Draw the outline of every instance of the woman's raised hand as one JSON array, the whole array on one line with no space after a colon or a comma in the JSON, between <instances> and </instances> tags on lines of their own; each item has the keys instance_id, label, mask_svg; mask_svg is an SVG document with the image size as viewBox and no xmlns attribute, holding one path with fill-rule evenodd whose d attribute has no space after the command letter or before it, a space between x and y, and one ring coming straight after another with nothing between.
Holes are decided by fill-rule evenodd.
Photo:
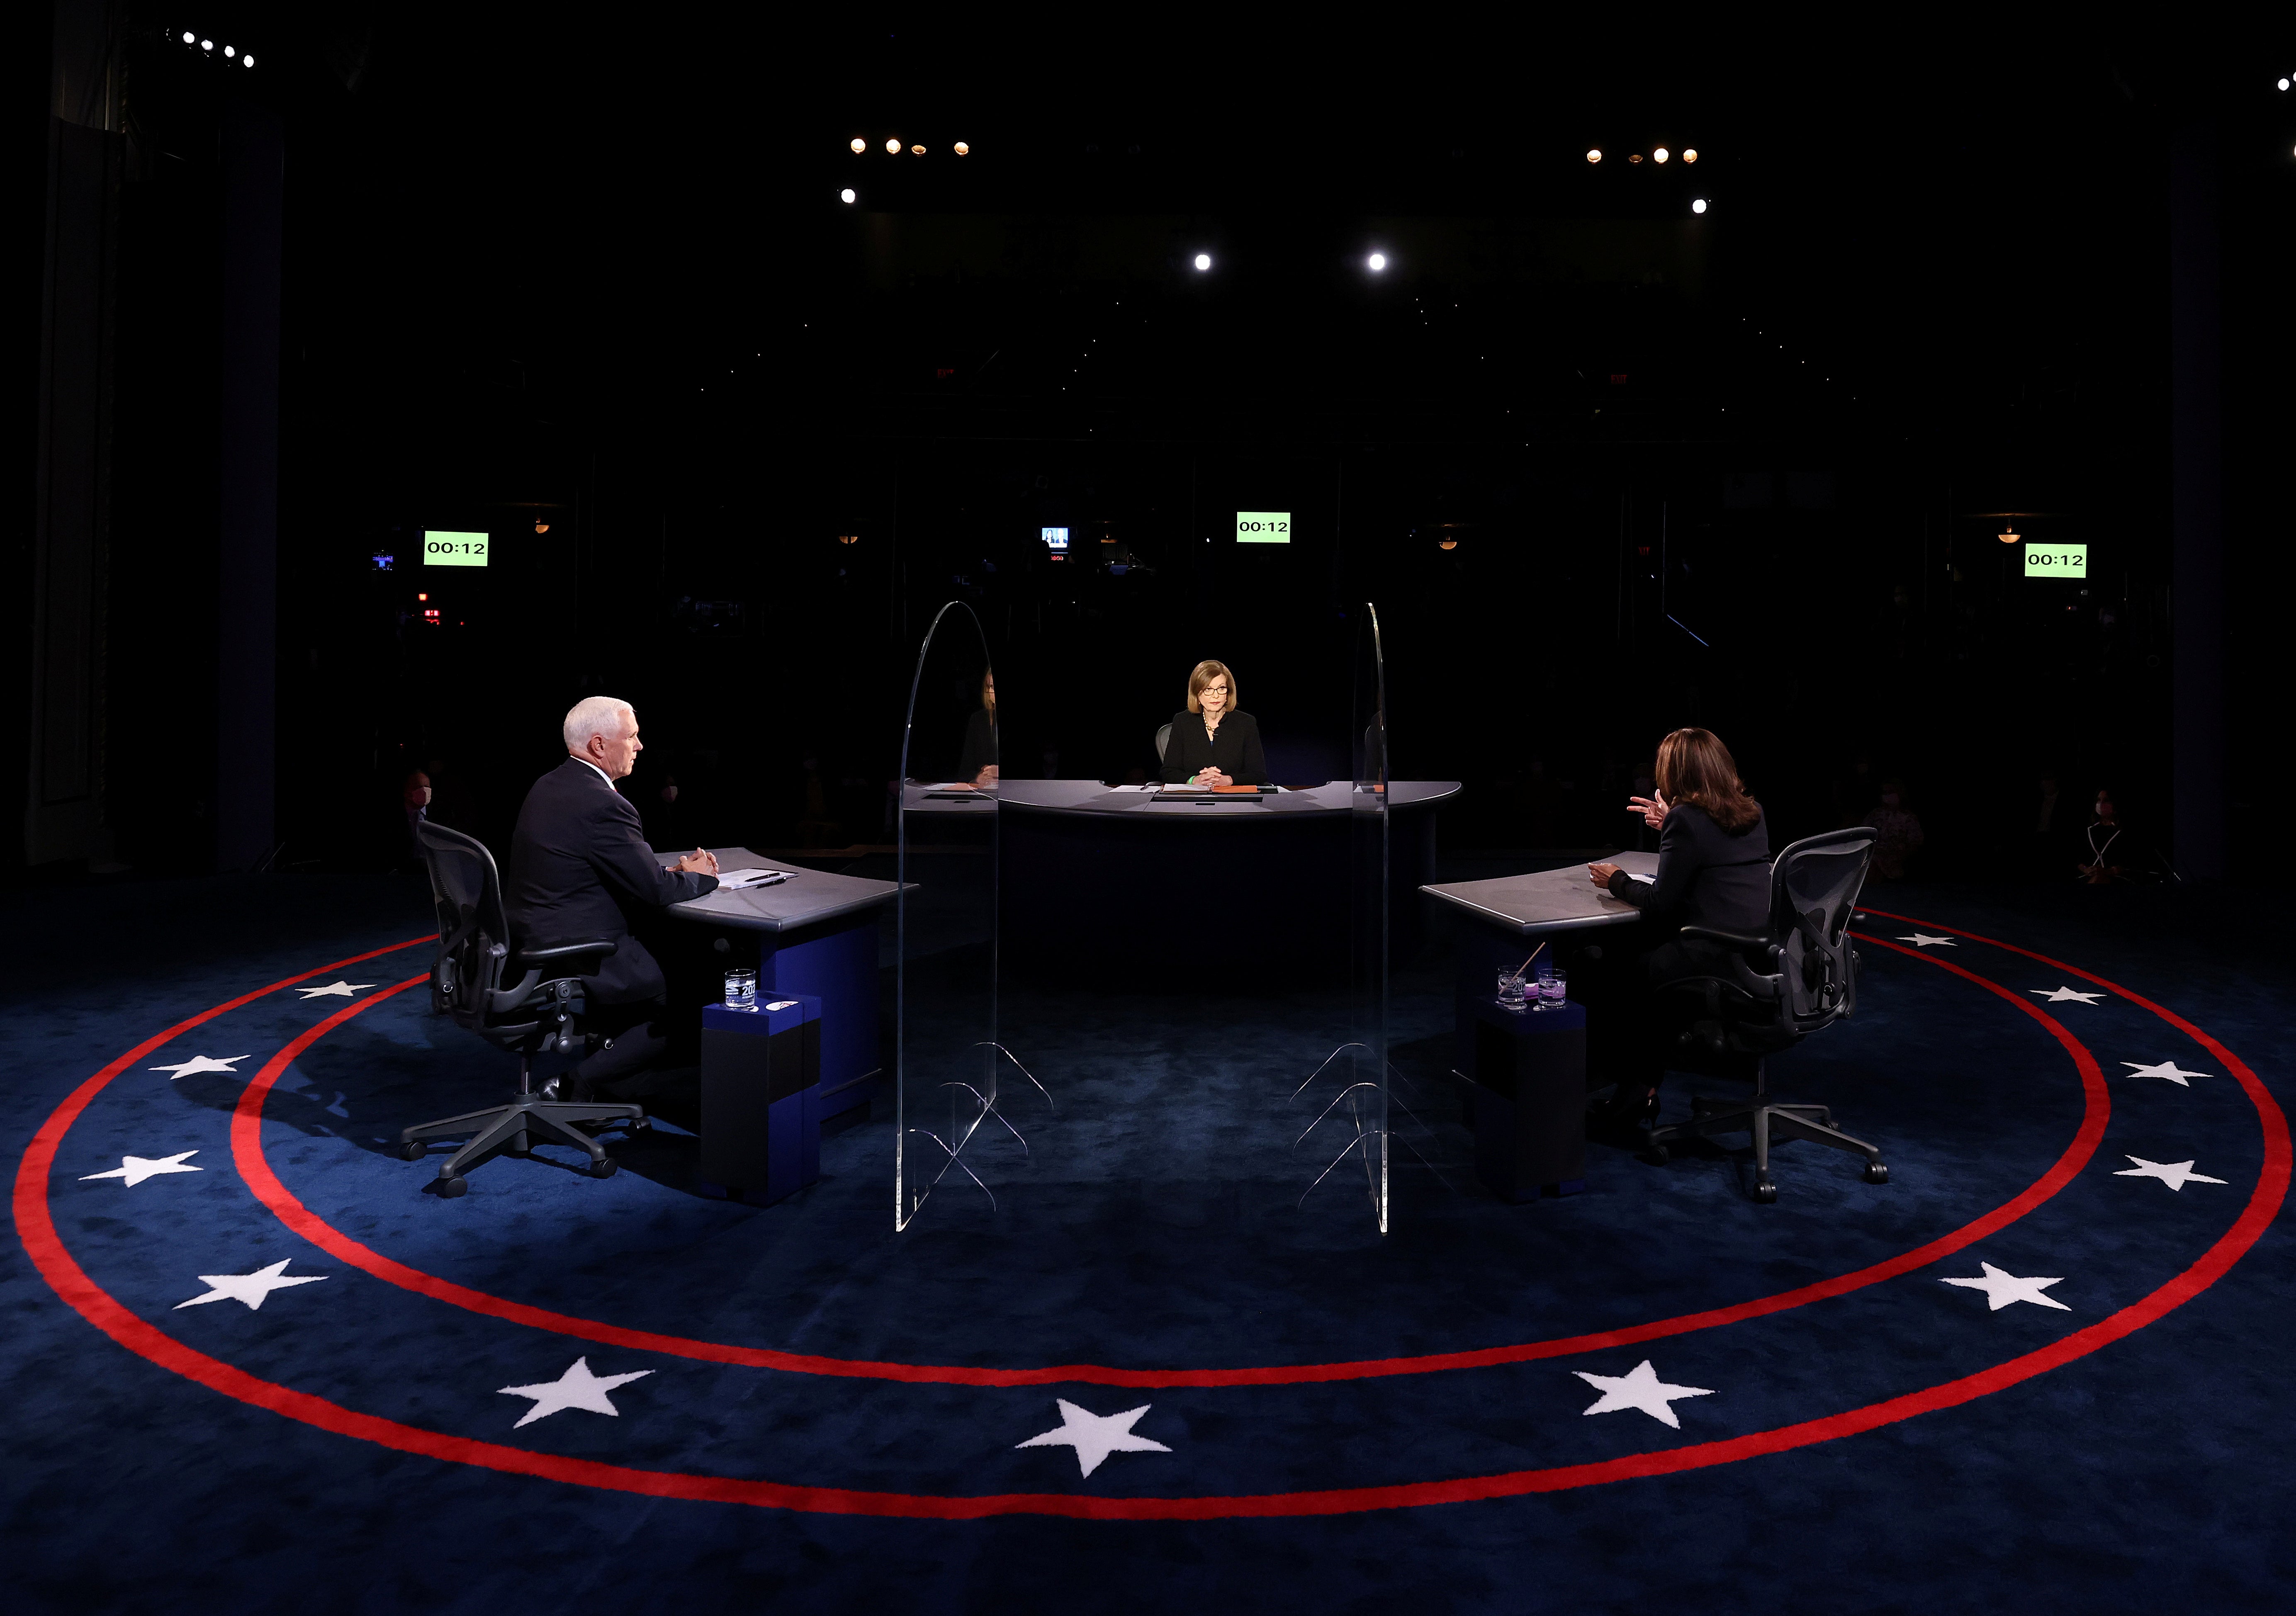
<instances>
[{"instance_id":1,"label":"woman's raised hand","mask_svg":"<svg viewBox=\"0 0 2296 1616\"><path fill-rule=\"evenodd\" d=\"M1654 829L1661 828L1670 808L1661 792L1654 792L1652 798L1630 797L1628 812L1640 814L1647 825Z\"/></svg>"}]
</instances>

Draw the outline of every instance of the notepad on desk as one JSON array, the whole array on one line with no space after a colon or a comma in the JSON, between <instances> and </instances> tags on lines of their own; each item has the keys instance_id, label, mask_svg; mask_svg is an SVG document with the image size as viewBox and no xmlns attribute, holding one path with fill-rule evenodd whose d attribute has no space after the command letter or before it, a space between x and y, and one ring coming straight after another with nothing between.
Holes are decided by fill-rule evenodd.
<instances>
[{"instance_id":1,"label":"notepad on desk","mask_svg":"<svg viewBox=\"0 0 2296 1616\"><path fill-rule=\"evenodd\" d=\"M757 868L719 874L719 890L740 890L775 884L788 880L792 872Z\"/></svg>"}]
</instances>

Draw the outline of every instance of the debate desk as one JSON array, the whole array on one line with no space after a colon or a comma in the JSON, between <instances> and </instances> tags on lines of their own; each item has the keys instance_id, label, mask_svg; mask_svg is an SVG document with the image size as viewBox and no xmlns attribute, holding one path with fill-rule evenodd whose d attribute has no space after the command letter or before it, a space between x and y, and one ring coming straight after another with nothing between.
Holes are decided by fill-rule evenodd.
<instances>
[{"instance_id":1,"label":"debate desk","mask_svg":"<svg viewBox=\"0 0 2296 1616\"><path fill-rule=\"evenodd\" d=\"M787 879L774 885L718 890L668 909L674 920L700 929L687 955L698 963L686 974L708 981L707 998L718 999L724 970L744 965L757 970L759 1000L802 996L820 999L819 1116L830 1118L873 1098L882 1064L879 1050L879 923L882 907L898 891L897 883L790 867L743 848L713 849L723 877L764 867L788 871ZM680 855L656 851L667 867Z\"/></svg>"},{"instance_id":2,"label":"debate desk","mask_svg":"<svg viewBox=\"0 0 2296 1616\"><path fill-rule=\"evenodd\" d=\"M1476 1136L1478 1176L1500 1198L1516 1202L1574 1191L1584 1183L1583 1113L1587 1087L1585 1010L1575 1002L1556 1012L1508 1012L1496 1005L1497 974L1520 971L1541 945L1551 959L1564 938L1636 923L1643 911L1594 886L1583 860L1555 869L1481 881L1424 885L1419 890L1473 918L1456 936L1454 1066ZM1623 851L1602 859L1639 876L1655 874L1657 854Z\"/></svg>"},{"instance_id":3,"label":"debate desk","mask_svg":"<svg viewBox=\"0 0 2296 1616\"><path fill-rule=\"evenodd\" d=\"M1273 985L1345 972L1349 942L1349 876L1358 792L1349 780L1270 795L1169 797L1151 788L1112 788L1096 782L1010 779L999 784L999 953L1019 977L1076 980L1097 974L1114 986L1171 985L1215 968L1234 980ZM1406 944L1419 911L1412 892L1434 872L1437 806L1459 793L1458 782L1390 781L1386 791L1390 925ZM964 804L920 803L917 808L963 811Z\"/></svg>"}]
</instances>

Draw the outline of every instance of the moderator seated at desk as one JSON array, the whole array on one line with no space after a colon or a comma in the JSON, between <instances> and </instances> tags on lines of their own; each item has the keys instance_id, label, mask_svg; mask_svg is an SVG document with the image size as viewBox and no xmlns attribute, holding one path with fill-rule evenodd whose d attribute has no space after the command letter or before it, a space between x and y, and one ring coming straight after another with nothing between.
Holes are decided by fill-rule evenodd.
<instances>
[{"instance_id":1,"label":"moderator seated at desk","mask_svg":"<svg viewBox=\"0 0 2296 1616\"><path fill-rule=\"evenodd\" d=\"M1198 664L1188 678L1185 710L1173 715L1163 759L1162 779L1166 783L1217 786L1231 784L1271 785L1256 721L1250 714L1236 710L1234 678L1224 664L1209 659Z\"/></svg>"}]
</instances>

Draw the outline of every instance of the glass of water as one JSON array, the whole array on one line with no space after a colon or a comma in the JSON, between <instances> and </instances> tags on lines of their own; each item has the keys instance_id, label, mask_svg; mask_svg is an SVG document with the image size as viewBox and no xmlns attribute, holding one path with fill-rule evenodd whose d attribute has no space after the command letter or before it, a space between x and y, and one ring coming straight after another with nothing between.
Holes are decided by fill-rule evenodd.
<instances>
[{"instance_id":1,"label":"glass of water","mask_svg":"<svg viewBox=\"0 0 2296 1616\"><path fill-rule=\"evenodd\" d=\"M1542 971L1538 985L1543 1010L1561 1010L1567 1004L1567 972L1563 968L1557 966Z\"/></svg>"},{"instance_id":2,"label":"glass of water","mask_svg":"<svg viewBox=\"0 0 2296 1616\"><path fill-rule=\"evenodd\" d=\"M1502 972L1497 973L1497 1000L1501 1007L1513 1013L1523 1013L1527 1008L1526 980L1519 974Z\"/></svg>"},{"instance_id":3,"label":"glass of water","mask_svg":"<svg viewBox=\"0 0 2296 1616\"><path fill-rule=\"evenodd\" d=\"M736 968L726 972L724 980L725 997L724 1003L728 1009L752 1012L757 1009L757 972L750 968Z\"/></svg>"}]
</instances>

